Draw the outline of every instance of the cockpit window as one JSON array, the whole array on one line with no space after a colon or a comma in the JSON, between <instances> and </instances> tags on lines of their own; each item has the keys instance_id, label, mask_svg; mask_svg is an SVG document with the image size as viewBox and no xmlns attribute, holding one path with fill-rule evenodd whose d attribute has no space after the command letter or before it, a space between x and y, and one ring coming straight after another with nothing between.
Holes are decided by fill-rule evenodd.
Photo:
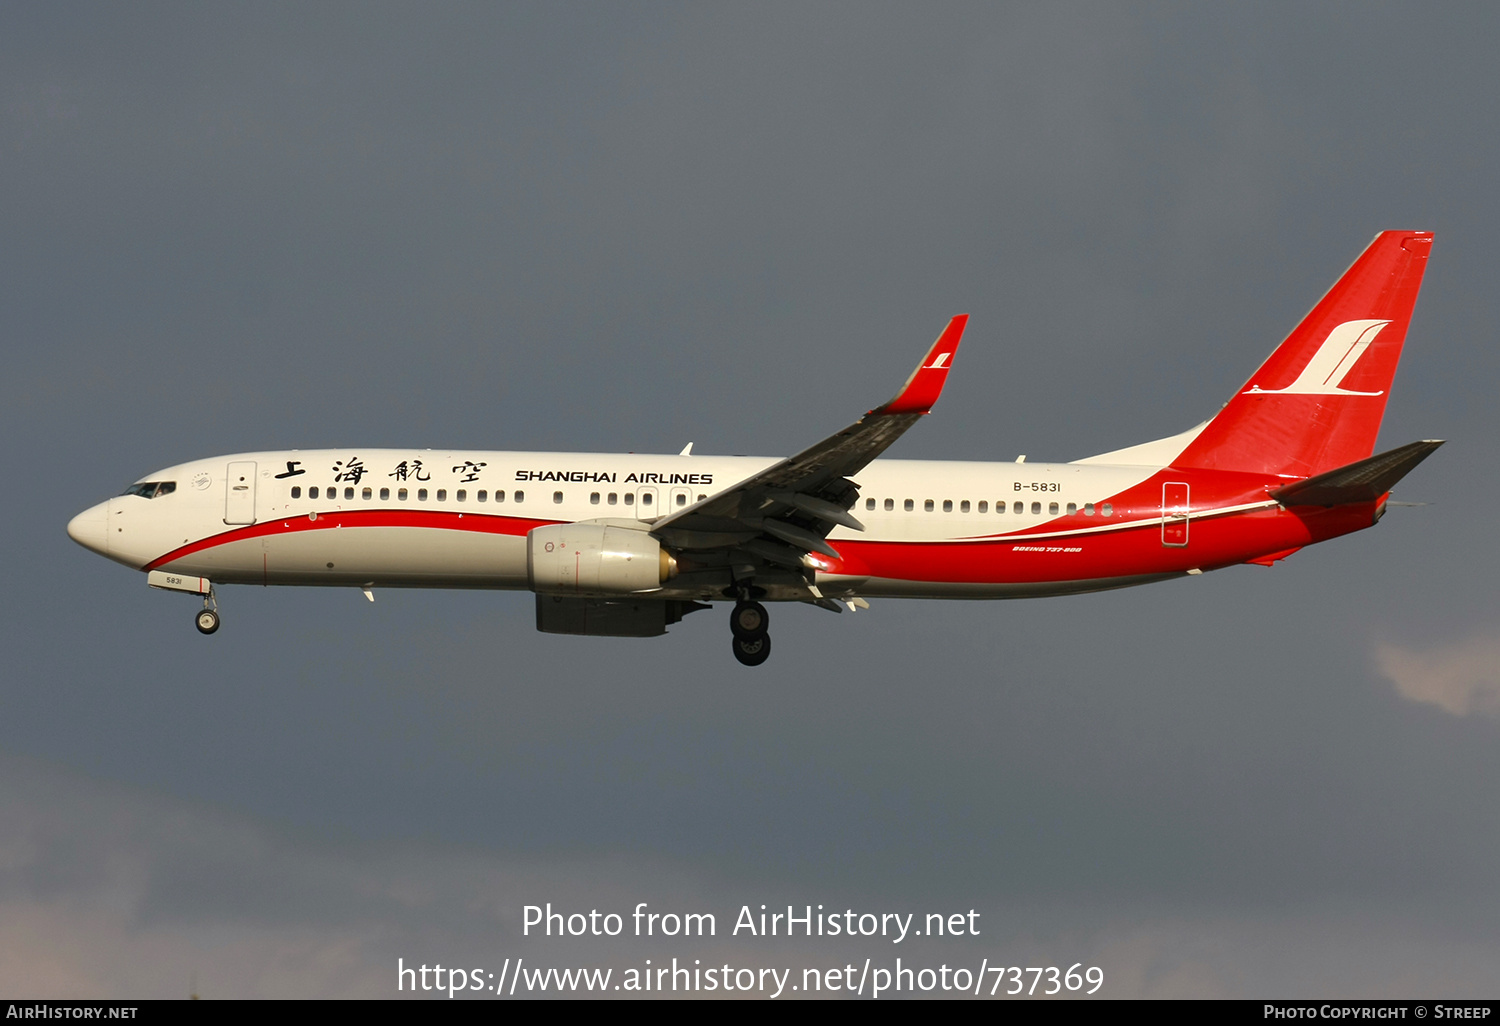
<instances>
[{"instance_id":1,"label":"cockpit window","mask_svg":"<svg viewBox=\"0 0 1500 1026\"><path fill-rule=\"evenodd\" d=\"M167 481L163 482L146 482L132 485L124 491L122 495L134 495L150 499L170 494L175 491L175 482Z\"/></svg>"}]
</instances>

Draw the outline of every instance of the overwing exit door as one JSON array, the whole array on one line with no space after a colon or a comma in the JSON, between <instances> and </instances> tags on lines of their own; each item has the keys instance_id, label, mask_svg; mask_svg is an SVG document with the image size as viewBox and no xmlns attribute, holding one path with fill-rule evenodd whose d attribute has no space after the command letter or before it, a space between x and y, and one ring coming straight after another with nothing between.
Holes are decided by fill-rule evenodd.
<instances>
[{"instance_id":1,"label":"overwing exit door","mask_svg":"<svg viewBox=\"0 0 1500 1026\"><path fill-rule=\"evenodd\" d=\"M655 519L663 512L658 508L657 499L658 493L656 487L641 487L636 490L636 518L643 520Z\"/></svg>"},{"instance_id":2,"label":"overwing exit door","mask_svg":"<svg viewBox=\"0 0 1500 1026\"><path fill-rule=\"evenodd\" d=\"M1162 542L1163 546L1182 547L1188 545L1190 504L1189 501L1189 487L1187 483L1167 482L1163 484L1162 501Z\"/></svg>"},{"instance_id":3,"label":"overwing exit door","mask_svg":"<svg viewBox=\"0 0 1500 1026\"><path fill-rule=\"evenodd\" d=\"M256 461L237 461L228 464L226 479L226 502L224 523L234 525L249 525L255 522L255 501Z\"/></svg>"}]
</instances>

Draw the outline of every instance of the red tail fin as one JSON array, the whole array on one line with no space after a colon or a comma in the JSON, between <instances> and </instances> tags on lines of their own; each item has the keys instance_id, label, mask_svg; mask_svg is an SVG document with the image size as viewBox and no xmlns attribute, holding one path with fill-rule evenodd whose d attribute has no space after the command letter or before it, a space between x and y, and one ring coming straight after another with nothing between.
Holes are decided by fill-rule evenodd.
<instances>
[{"instance_id":1,"label":"red tail fin","mask_svg":"<svg viewBox=\"0 0 1500 1026\"><path fill-rule=\"evenodd\" d=\"M1315 475L1371 456L1434 236L1427 232L1388 231L1381 233L1243 387L1174 461L1175 466L1247 471L1295 477Z\"/></svg>"}]
</instances>

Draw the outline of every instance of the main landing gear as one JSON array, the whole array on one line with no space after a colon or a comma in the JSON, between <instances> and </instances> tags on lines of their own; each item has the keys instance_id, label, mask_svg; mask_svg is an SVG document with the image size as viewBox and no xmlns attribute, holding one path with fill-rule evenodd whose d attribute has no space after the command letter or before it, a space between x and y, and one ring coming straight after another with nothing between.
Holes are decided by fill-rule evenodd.
<instances>
[{"instance_id":1,"label":"main landing gear","mask_svg":"<svg viewBox=\"0 0 1500 1026\"><path fill-rule=\"evenodd\" d=\"M756 666L765 662L770 653L771 644L768 632L769 616L764 606L754 601L742 600L737 602L731 614L730 625L733 636L732 645L735 658L745 666Z\"/></svg>"}]
</instances>

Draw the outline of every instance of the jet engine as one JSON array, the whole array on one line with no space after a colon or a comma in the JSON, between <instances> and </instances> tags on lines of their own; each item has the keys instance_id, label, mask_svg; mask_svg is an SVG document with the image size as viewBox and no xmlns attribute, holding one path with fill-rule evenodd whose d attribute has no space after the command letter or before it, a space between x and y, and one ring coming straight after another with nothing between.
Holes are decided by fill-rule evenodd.
<instances>
[{"instance_id":1,"label":"jet engine","mask_svg":"<svg viewBox=\"0 0 1500 1026\"><path fill-rule=\"evenodd\" d=\"M676 561L653 536L643 531L588 523L546 525L532 530L527 537L528 586L537 593L568 595L623 595L656 590L677 572Z\"/></svg>"}]
</instances>

